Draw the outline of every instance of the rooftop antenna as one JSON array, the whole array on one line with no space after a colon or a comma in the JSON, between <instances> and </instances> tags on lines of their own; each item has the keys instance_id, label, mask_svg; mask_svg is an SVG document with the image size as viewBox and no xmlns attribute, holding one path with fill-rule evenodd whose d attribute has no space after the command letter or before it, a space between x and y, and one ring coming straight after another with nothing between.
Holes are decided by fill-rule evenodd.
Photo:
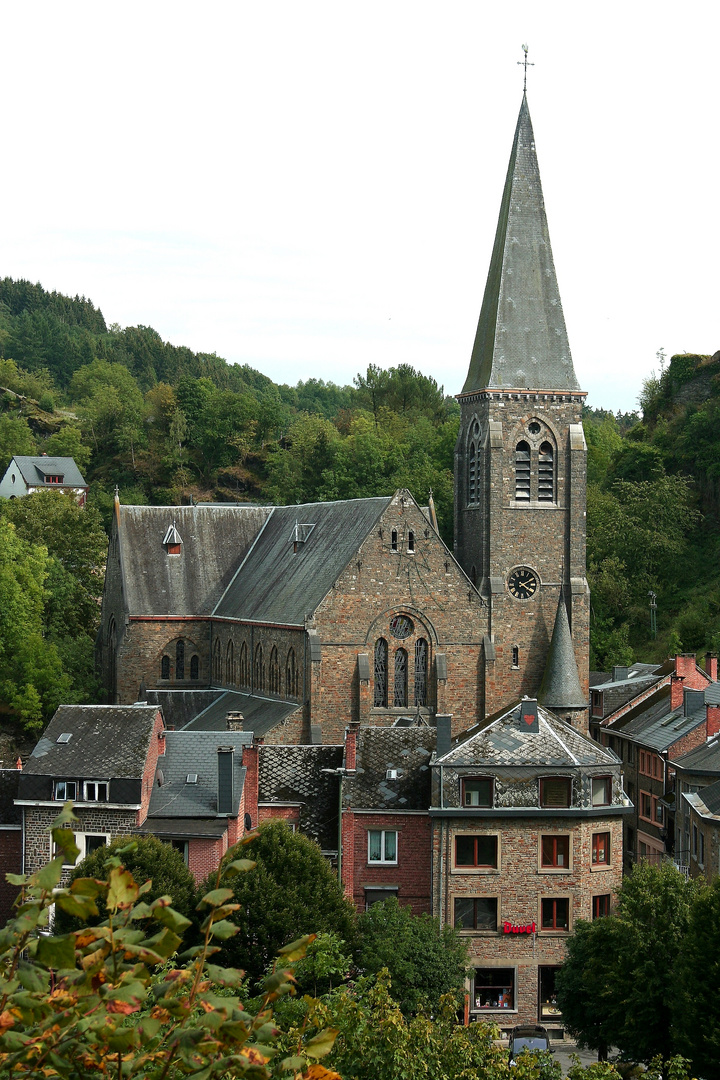
<instances>
[{"instance_id":1,"label":"rooftop antenna","mask_svg":"<svg viewBox=\"0 0 720 1080\"><path fill-rule=\"evenodd\" d=\"M523 91L526 95L527 71L527 66L535 66L533 62L528 62L528 45L523 43L522 47L524 54L524 61L518 61L517 64L524 66L524 78Z\"/></svg>"}]
</instances>

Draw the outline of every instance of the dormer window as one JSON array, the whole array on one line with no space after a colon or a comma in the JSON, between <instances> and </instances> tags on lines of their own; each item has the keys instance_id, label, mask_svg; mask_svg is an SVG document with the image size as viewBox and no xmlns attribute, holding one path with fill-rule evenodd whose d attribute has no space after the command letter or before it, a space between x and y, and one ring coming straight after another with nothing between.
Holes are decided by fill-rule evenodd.
<instances>
[{"instance_id":1,"label":"dormer window","mask_svg":"<svg viewBox=\"0 0 720 1080\"><path fill-rule=\"evenodd\" d=\"M174 522L168 528L164 537L163 544L168 555L180 555L183 542L177 530Z\"/></svg>"},{"instance_id":2,"label":"dormer window","mask_svg":"<svg viewBox=\"0 0 720 1080\"><path fill-rule=\"evenodd\" d=\"M46 484L62 484L64 480L64 474L54 474L52 475L45 475L44 479Z\"/></svg>"},{"instance_id":3,"label":"dormer window","mask_svg":"<svg viewBox=\"0 0 720 1080\"><path fill-rule=\"evenodd\" d=\"M108 802L109 798L109 783L106 781L85 781L84 786L84 801L89 802Z\"/></svg>"},{"instance_id":4,"label":"dormer window","mask_svg":"<svg viewBox=\"0 0 720 1080\"><path fill-rule=\"evenodd\" d=\"M297 553L300 545L306 543L315 527L315 523L300 523L296 521L290 539L293 544L293 552Z\"/></svg>"},{"instance_id":5,"label":"dormer window","mask_svg":"<svg viewBox=\"0 0 720 1080\"><path fill-rule=\"evenodd\" d=\"M493 804L494 782L493 777L475 777L462 780L462 796L463 806L467 808L491 808Z\"/></svg>"},{"instance_id":6,"label":"dormer window","mask_svg":"<svg viewBox=\"0 0 720 1080\"><path fill-rule=\"evenodd\" d=\"M54 790L54 800L64 802L70 800L75 801L77 798L77 793L78 785L76 781L56 780Z\"/></svg>"},{"instance_id":7,"label":"dormer window","mask_svg":"<svg viewBox=\"0 0 720 1080\"><path fill-rule=\"evenodd\" d=\"M571 804L571 777L553 777L551 778L541 778L540 783L540 806L544 808L569 808Z\"/></svg>"}]
</instances>

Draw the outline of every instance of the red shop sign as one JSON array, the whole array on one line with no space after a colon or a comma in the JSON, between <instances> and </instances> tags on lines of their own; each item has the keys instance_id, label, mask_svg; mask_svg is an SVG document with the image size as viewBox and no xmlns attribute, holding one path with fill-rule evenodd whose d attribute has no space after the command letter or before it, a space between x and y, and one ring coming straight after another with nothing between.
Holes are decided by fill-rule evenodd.
<instances>
[{"instance_id":1,"label":"red shop sign","mask_svg":"<svg viewBox=\"0 0 720 1080\"><path fill-rule=\"evenodd\" d=\"M503 934L534 934L536 931L536 924L534 921L530 924L526 925L517 925L506 921L503 924Z\"/></svg>"}]
</instances>

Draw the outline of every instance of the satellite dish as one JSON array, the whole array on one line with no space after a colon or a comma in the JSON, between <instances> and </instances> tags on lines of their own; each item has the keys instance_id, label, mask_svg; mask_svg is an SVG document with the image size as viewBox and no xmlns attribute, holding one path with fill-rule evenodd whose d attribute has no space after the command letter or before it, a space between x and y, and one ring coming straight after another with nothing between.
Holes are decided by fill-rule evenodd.
<instances>
[{"instance_id":1,"label":"satellite dish","mask_svg":"<svg viewBox=\"0 0 720 1080\"><path fill-rule=\"evenodd\" d=\"M158 787L162 787L164 783L164 776L162 770L158 769L156 775L156 780Z\"/></svg>"}]
</instances>

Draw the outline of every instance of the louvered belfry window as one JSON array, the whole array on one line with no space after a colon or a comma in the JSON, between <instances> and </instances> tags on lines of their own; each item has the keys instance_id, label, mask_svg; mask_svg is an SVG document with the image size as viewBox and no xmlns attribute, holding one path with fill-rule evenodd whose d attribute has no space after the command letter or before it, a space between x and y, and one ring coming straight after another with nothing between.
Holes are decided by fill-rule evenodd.
<instances>
[{"instance_id":1,"label":"louvered belfry window","mask_svg":"<svg viewBox=\"0 0 720 1080\"><path fill-rule=\"evenodd\" d=\"M468 459L468 503L476 503L477 491L476 452L475 443L473 441L470 445Z\"/></svg>"},{"instance_id":2,"label":"louvered belfry window","mask_svg":"<svg viewBox=\"0 0 720 1080\"><path fill-rule=\"evenodd\" d=\"M541 501L554 501L554 455L552 445L548 442L543 442L540 447L538 461L538 499Z\"/></svg>"},{"instance_id":3,"label":"louvered belfry window","mask_svg":"<svg viewBox=\"0 0 720 1080\"><path fill-rule=\"evenodd\" d=\"M515 459L515 500L530 501L530 447L527 442L522 441L517 444Z\"/></svg>"},{"instance_id":4,"label":"louvered belfry window","mask_svg":"<svg viewBox=\"0 0 720 1080\"><path fill-rule=\"evenodd\" d=\"M394 707L407 707L408 668L408 655L405 649L401 648L396 650L394 661L394 684L393 703Z\"/></svg>"},{"instance_id":5,"label":"louvered belfry window","mask_svg":"<svg viewBox=\"0 0 720 1080\"><path fill-rule=\"evenodd\" d=\"M388 700L387 679L388 655L388 646L387 641L383 638L379 638L375 645L374 664L374 707L387 707Z\"/></svg>"},{"instance_id":6,"label":"louvered belfry window","mask_svg":"<svg viewBox=\"0 0 720 1080\"><path fill-rule=\"evenodd\" d=\"M414 703L416 707L423 707L427 705L427 684L428 662L428 649L427 642L424 638L420 638L416 641L415 649L414 692Z\"/></svg>"}]
</instances>

